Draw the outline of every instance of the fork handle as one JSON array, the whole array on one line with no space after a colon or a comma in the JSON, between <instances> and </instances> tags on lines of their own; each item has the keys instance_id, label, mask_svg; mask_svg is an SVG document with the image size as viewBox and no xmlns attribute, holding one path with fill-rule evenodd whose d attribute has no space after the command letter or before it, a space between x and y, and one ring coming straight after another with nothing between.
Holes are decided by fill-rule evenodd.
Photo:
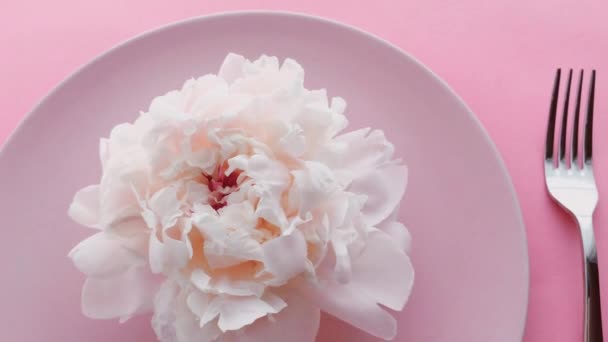
<instances>
[{"instance_id":1,"label":"fork handle","mask_svg":"<svg viewBox=\"0 0 608 342\"><path fill-rule=\"evenodd\" d=\"M584 328L585 342L603 342L601 313L600 298L599 277L597 260L590 260L586 258L585 267L585 324Z\"/></svg>"}]
</instances>

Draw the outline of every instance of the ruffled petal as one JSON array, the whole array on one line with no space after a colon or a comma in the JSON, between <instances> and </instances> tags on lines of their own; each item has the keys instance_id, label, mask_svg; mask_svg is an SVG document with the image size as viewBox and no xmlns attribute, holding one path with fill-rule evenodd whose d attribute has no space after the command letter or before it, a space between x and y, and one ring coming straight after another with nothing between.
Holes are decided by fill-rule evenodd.
<instances>
[{"instance_id":1,"label":"ruffled petal","mask_svg":"<svg viewBox=\"0 0 608 342\"><path fill-rule=\"evenodd\" d=\"M84 315L90 318L97 319L103 319L120 318L124 320L138 313L151 309L153 302L154 295L158 289L158 281L152 277L144 267L131 267L127 271L107 277L99 278L88 277L85 282L82 292L82 310Z\"/></svg>"},{"instance_id":2,"label":"ruffled petal","mask_svg":"<svg viewBox=\"0 0 608 342\"><path fill-rule=\"evenodd\" d=\"M162 272L164 268L164 247L162 243L158 238L157 233L150 234L149 249L149 262L151 270L153 273L157 274Z\"/></svg>"},{"instance_id":3,"label":"ruffled petal","mask_svg":"<svg viewBox=\"0 0 608 342\"><path fill-rule=\"evenodd\" d=\"M229 53L224 60L222 64L218 73L218 76L222 78L227 82L231 83L243 76L242 70L246 60L243 56L232 53Z\"/></svg>"},{"instance_id":4,"label":"ruffled petal","mask_svg":"<svg viewBox=\"0 0 608 342\"><path fill-rule=\"evenodd\" d=\"M292 234L286 236L282 236L269 241L263 245L264 257L264 265L268 271L276 277L284 282L305 271L308 260L307 257L307 247L305 239L300 231L294 230Z\"/></svg>"},{"instance_id":5,"label":"ruffled petal","mask_svg":"<svg viewBox=\"0 0 608 342\"><path fill-rule=\"evenodd\" d=\"M100 228L100 200L99 185L92 185L79 190L76 194L69 208L69 216L78 223L85 226L95 228Z\"/></svg>"},{"instance_id":6,"label":"ruffled petal","mask_svg":"<svg viewBox=\"0 0 608 342\"><path fill-rule=\"evenodd\" d=\"M339 283L344 284L348 283L351 279L352 275L351 264L351 258L348 249L348 245L347 241L351 239L343 237L339 235L347 235L348 231L344 234L333 234L336 235L332 239L332 245L335 257L335 265L334 270L335 278Z\"/></svg>"},{"instance_id":7,"label":"ruffled petal","mask_svg":"<svg viewBox=\"0 0 608 342\"><path fill-rule=\"evenodd\" d=\"M169 186L158 191L149 199L149 206L152 212L154 212L159 219L163 229L166 229L174 226L177 222L178 218L182 216L183 212L180 210L181 204L177 197L178 188L175 186Z\"/></svg>"},{"instance_id":8,"label":"ruffled petal","mask_svg":"<svg viewBox=\"0 0 608 342\"><path fill-rule=\"evenodd\" d=\"M299 205L299 212L303 215L320 205L332 193L338 189L334 174L326 165L316 162L306 160L304 169L292 171L294 179L294 187L291 189L297 198Z\"/></svg>"},{"instance_id":9,"label":"ruffled petal","mask_svg":"<svg viewBox=\"0 0 608 342\"><path fill-rule=\"evenodd\" d=\"M388 234L378 231L370 234L369 238L363 251L353 262L353 272L352 285L359 289L376 302L394 310L402 310L406 303L411 292L414 280L414 271L409 258L396 242Z\"/></svg>"},{"instance_id":10,"label":"ruffled petal","mask_svg":"<svg viewBox=\"0 0 608 342\"><path fill-rule=\"evenodd\" d=\"M191 248L189 248L190 242L186 239L177 240L165 234L163 243L165 251L165 260L167 264L166 269L176 271L181 269L186 266L192 255Z\"/></svg>"},{"instance_id":11,"label":"ruffled petal","mask_svg":"<svg viewBox=\"0 0 608 342\"><path fill-rule=\"evenodd\" d=\"M231 236L231 238L224 241L229 245L225 245L221 242L205 241L204 248L204 252L208 263L211 268L225 268L237 265L248 260L260 261L262 258L262 254L260 245L256 240L245 234L237 232Z\"/></svg>"},{"instance_id":12,"label":"ruffled petal","mask_svg":"<svg viewBox=\"0 0 608 342\"><path fill-rule=\"evenodd\" d=\"M209 148L205 148L198 151L191 153L187 159L187 163L191 166L196 167L209 174L212 173L217 164L218 158L218 154L216 150Z\"/></svg>"},{"instance_id":13,"label":"ruffled petal","mask_svg":"<svg viewBox=\"0 0 608 342\"><path fill-rule=\"evenodd\" d=\"M100 138L99 147L99 156L102 168L102 170L105 170L105 166L110 157L109 152L109 140L105 138Z\"/></svg>"},{"instance_id":14,"label":"ruffled petal","mask_svg":"<svg viewBox=\"0 0 608 342\"><path fill-rule=\"evenodd\" d=\"M263 183L268 189L273 188L283 188L287 186L289 181L289 174L287 168L281 163L279 161L270 159L269 157L262 154L256 154L251 157L248 162L247 167L245 170L249 176L259 182Z\"/></svg>"},{"instance_id":15,"label":"ruffled petal","mask_svg":"<svg viewBox=\"0 0 608 342\"><path fill-rule=\"evenodd\" d=\"M217 277L213 281L211 285L212 291L222 294L230 295L235 296L254 296L261 297L264 292L266 285L258 281L252 280L235 280L228 277Z\"/></svg>"},{"instance_id":16,"label":"ruffled petal","mask_svg":"<svg viewBox=\"0 0 608 342\"><path fill-rule=\"evenodd\" d=\"M122 246L136 255L144 259L148 257L148 247L150 231L145 222L141 216L136 216L127 218L114 223L106 228L105 231L106 232L113 237L120 240Z\"/></svg>"},{"instance_id":17,"label":"ruffled petal","mask_svg":"<svg viewBox=\"0 0 608 342\"><path fill-rule=\"evenodd\" d=\"M156 274L163 272L169 273L178 271L185 267L192 256L192 248L189 241L186 238L179 240L174 239L164 232L162 233L163 239L162 243L159 239L156 233L150 234L149 249L149 261L152 272Z\"/></svg>"},{"instance_id":18,"label":"ruffled petal","mask_svg":"<svg viewBox=\"0 0 608 342\"><path fill-rule=\"evenodd\" d=\"M195 269L191 274L190 279L194 286L199 290L204 292L208 290L210 285L211 277L202 270L200 269Z\"/></svg>"},{"instance_id":19,"label":"ruffled petal","mask_svg":"<svg viewBox=\"0 0 608 342\"><path fill-rule=\"evenodd\" d=\"M304 297L300 296L299 294L285 291L281 296L288 305L278 313L267 318L261 318L257 320L251 325L243 329L242 333L239 333L234 341L243 342L263 342L278 341L301 342L314 342L319 328L320 318L320 310Z\"/></svg>"},{"instance_id":20,"label":"ruffled petal","mask_svg":"<svg viewBox=\"0 0 608 342\"><path fill-rule=\"evenodd\" d=\"M255 297L223 297L218 324L219 330L226 331L237 330L252 323L256 320L269 314L276 314L281 310L270 305L262 299Z\"/></svg>"},{"instance_id":21,"label":"ruffled petal","mask_svg":"<svg viewBox=\"0 0 608 342\"><path fill-rule=\"evenodd\" d=\"M219 317L217 325L222 332L237 330L252 323L256 320L269 314L274 314L280 312L284 306L270 305L274 302L268 303L262 298L251 296L231 296L221 295L212 297L199 292L193 292L188 297L188 306L197 317L198 315L201 328L210 323L216 318Z\"/></svg>"},{"instance_id":22,"label":"ruffled petal","mask_svg":"<svg viewBox=\"0 0 608 342\"><path fill-rule=\"evenodd\" d=\"M124 247L122 240L105 232L99 232L81 242L70 251L69 256L72 260L75 266L82 272L88 276L97 277L103 277L112 275L123 272L135 265L141 265L145 263L145 259L137 255L132 251Z\"/></svg>"},{"instance_id":23,"label":"ruffled petal","mask_svg":"<svg viewBox=\"0 0 608 342\"><path fill-rule=\"evenodd\" d=\"M219 315L220 311L219 302L212 303L213 297L208 294L200 292L191 292L187 297L186 303L193 314L198 318L199 324L201 328L203 327L213 320Z\"/></svg>"},{"instance_id":24,"label":"ruffled petal","mask_svg":"<svg viewBox=\"0 0 608 342\"><path fill-rule=\"evenodd\" d=\"M203 327L200 327L198 322L192 314L187 310L187 307L183 309L181 307L177 314L177 318L175 323L177 339L175 342L206 341L216 341L223 333L219 328L217 324L207 324Z\"/></svg>"},{"instance_id":25,"label":"ruffled petal","mask_svg":"<svg viewBox=\"0 0 608 342\"><path fill-rule=\"evenodd\" d=\"M282 149L285 152L291 157L296 158L301 157L306 151L306 138L303 134L303 131L296 125L295 127L290 129L290 130L286 135L281 138L279 142Z\"/></svg>"},{"instance_id":26,"label":"ruffled petal","mask_svg":"<svg viewBox=\"0 0 608 342\"><path fill-rule=\"evenodd\" d=\"M254 229L256 220L253 214L253 207L247 203L230 205L220 209L219 215L212 209L199 208L202 210L194 214L192 218L192 223L201 233L205 239L204 244L204 252L210 267L215 268L223 268L233 266L248 260L256 260L261 261L262 257L262 250L260 244L254 237Z\"/></svg>"},{"instance_id":27,"label":"ruffled petal","mask_svg":"<svg viewBox=\"0 0 608 342\"><path fill-rule=\"evenodd\" d=\"M407 168L403 165L389 165L382 168L370 172L361 177L354 180L348 188L348 191L367 196L367 200L362 210L363 217L366 224L370 226L374 226L382 221L391 214L403 197L407 183Z\"/></svg>"},{"instance_id":28,"label":"ruffled petal","mask_svg":"<svg viewBox=\"0 0 608 342\"><path fill-rule=\"evenodd\" d=\"M204 293L211 293L238 296L255 296L260 297L264 294L265 286L264 284L253 280L240 280L232 279L228 276L216 276L212 278L203 271L199 269L195 269L191 275L190 280L195 287L197 289Z\"/></svg>"},{"instance_id":29,"label":"ruffled petal","mask_svg":"<svg viewBox=\"0 0 608 342\"><path fill-rule=\"evenodd\" d=\"M160 342L179 342L202 341L215 341L222 333L217 326L217 324L206 324L202 327L190 308L187 302L188 297L175 281L167 280L158 292L155 299L154 306L154 315L152 319L152 326Z\"/></svg>"},{"instance_id":30,"label":"ruffled petal","mask_svg":"<svg viewBox=\"0 0 608 342\"><path fill-rule=\"evenodd\" d=\"M378 130L370 130L368 127L337 136L331 143L326 145L325 148L319 156L321 160L332 168L346 170L355 178L388 163L394 154L394 147L385 137L382 131Z\"/></svg>"},{"instance_id":31,"label":"ruffled petal","mask_svg":"<svg viewBox=\"0 0 608 342\"><path fill-rule=\"evenodd\" d=\"M401 223L396 221L392 221L388 222L384 222L377 228L389 235L395 244L403 251L408 254L411 250L411 244L412 238L409 232L405 226Z\"/></svg>"},{"instance_id":32,"label":"ruffled petal","mask_svg":"<svg viewBox=\"0 0 608 342\"><path fill-rule=\"evenodd\" d=\"M280 228L281 229L286 229L288 224L288 220L282 207L280 201L276 196L268 195L268 192L263 192L260 197L256 211L256 216L263 219Z\"/></svg>"},{"instance_id":33,"label":"ruffled petal","mask_svg":"<svg viewBox=\"0 0 608 342\"><path fill-rule=\"evenodd\" d=\"M391 340L396 336L397 328L397 323L394 317L377 305L376 302L360 289L351 284L341 285L331 280L318 286L307 283L301 283L298 290L323 311L356 327L374 336L387 340Z\"/></svg>"},{"instance_id":34,"label":"ruffled petal","mask_svg":"<svg viewBox=\"0 0 608 342\"><path fill-rule=\"evenodd\" d=\"M161 286L154 299L154 313L151 322L152 327L155 332L157 337L160 342L178 342L175 323L177 318L176 315L176 308L178 304L177 298L179 291L179 286L171 280L166 280Z\"/></svg>"}]
</instances>

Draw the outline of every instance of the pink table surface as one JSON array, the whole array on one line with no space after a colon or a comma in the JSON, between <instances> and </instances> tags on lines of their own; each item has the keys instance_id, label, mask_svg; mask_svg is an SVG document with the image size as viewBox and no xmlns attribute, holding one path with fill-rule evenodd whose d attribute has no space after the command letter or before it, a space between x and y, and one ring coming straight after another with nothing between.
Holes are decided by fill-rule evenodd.
<instances>
[{"instance_id":1,"label":"pink table surface","mask_svg":"<svg viewBox=\"0 0 608 342\"><path fill-rule=\"evenodd\" d=\"M556 66L598 69L598 82L596 102L596 169L600 192L600 203L595 215L596 231L604 293L604 320L608 325L608 204L608 155L607 138L604 133L608 128L608 22L608 3L604 0L581 0L475 1L471 0L375 1L359 7L354 1L268 0L228 0L180 1L122 0L87 1L71 0L37 1L27 0L11 2L4 0L0 4L0 99L0 143L4 141L28 111L54 86L78 67L112 46L136 34L173 21L220 11L254 9L288 10L324 16L356 26L387 39L415 56L448 82L478 116L496 143L509 169L519 197L527 226L531 274L529 310L525 342L569 342L581 340L582 328L580 321L582 313L579 248L576 229L567 216L547 197L544 186L541 155L550 88Z\"/></svg>"}]
</instances>

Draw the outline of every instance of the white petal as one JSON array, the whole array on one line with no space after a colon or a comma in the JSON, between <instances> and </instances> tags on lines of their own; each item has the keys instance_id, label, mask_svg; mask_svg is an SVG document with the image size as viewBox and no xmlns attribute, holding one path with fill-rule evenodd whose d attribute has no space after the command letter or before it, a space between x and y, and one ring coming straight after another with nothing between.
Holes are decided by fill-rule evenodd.
<instances>
[{"instance_id":1,"label":"white petal","mask_svg":"<svg viewBox=\"0 0 608 342\"><path fill-rule=\"evenodd\" d=\"M333 168L338 168L350 170L357 176L366 173L383 165L390 161L394 152L394 147L385 137L383 132L379 130L370 131L369 127L347 133L336 137L331 144L327 146L330 150L328 155L324 154L321 159Z\"/></svg>"},{"instance_id":2,"label":"white petal","mask_svg":"<svg viewBox=\"0 0 608 342\"><path fill-rule=\"evenodd\" d=\"M387 340L391 340L396 336L397 330L397 323L394 317L377 305L374 300L369 297L363 292L351 284L341 285L335 282L330 281L319 286L303 282L299 285L299 289L311 302L315 304L323 311L352 325L357 328L377 337Z\"/></svg>"},{"instance_id":3,"label":"white petal","mask_svg":"<svg viewBox=\"0 0 608 342\"><path fill-rule=\"evenodd\" d=\"M209 198L209 187L205 185L195 181L191 181L186 184L186 195L188 199L188 202L193 203L206 203Z\"/></svg>"},{"instance_id":4,"label":"white petal","mask_svg":"<svg viewBox=\"0 0 608 342\"><path fill-rule=\"evenodd\" d=\"M186 296L184 294L178 301L176 305L176 319L175 326L176 328L177 342L204 341L215 341L222 333L215 322L209 323L212 319L197 320L204 312L208 307L209 301L207 297L200 293L193 292ZM192 296L199 296L196 299Z\"/></svg>"},{"instance_id":5,"label":"white petal","mask_svg":"<svg viewBox=\"0 0 608 342\"><path fill-rule=\"evenodd\" d=\"M146 207L142 207L141 215L145 222L148 228L152 230L156 230L158 225L158 220L155 214L151 210Z\"/></svg>"},{"instance_id":6,"label":"white petal","mask_svg":"<svg viewBox=\"0 0 608 342\"><path fill-rule=\"evenodd\" d=\"M304 77L304 70L300 64L296 61L290 58L286 58L283 62L281 66L281 72L293 75L292 77L299 79L303 79Z\"/></svg>"},{"instance_id":7,"label":"white petal","mask_svg":"<svg viewBox=\"0 0 608 342\"><path fill-rule=\"evenodd\" d=\"M165 255L164 257L166 264L167 270L178 270L186 266L190 258L190 251L188 247L188 242L183 240L177 240L165 234L163 242Z\"/></svg>"},{"instance_id":8,"label":"white petal","mask_svg":"<svg viewBox=\"0 0 608 342\"><path fill-rule=\"evenodd\" d=\"M254 179L267 185L271 185L283 188L289 183L289 174L287 168L279 161L270 159L266 156L261 154L255 154L249 160L246 171L249 176Z\"/></svg>"},{"instance_id":9,"label":"white petal","mask_svg":"<svg viewBox=\"0 0 608 342\"><path fill-rule=\"evenodd\" d=\"M233 266L244 261L251 260L262 260L262 251L259 243L253 236L254 220L251 220L253 210L249 203L241 206L237 205L228 206L221 209L218 217L217 213L197 213L193 218L193 223L203 235L205 239L204 246L204 252L210 267L215 268L221 268ZM226 222L224 222L224 212L226 215ZM239 212L238 208L244 209Z\"/></svg>"},{"instance_id":10,"label":"white petal","mask_svg":"<svg viewBox=\"0 0 608 342\"><path fill-rule=\"evenodd\" d=\"M164 251L162 242L157 237L156 233L150 234L149 251L149 260L151 271L155 274L161 273L164 268Z\"/></svg>"},{"instance_id":11,"label":"white petal","mask_svg":"<svg viewBox=\"0 0 608 342\"><path fill-rule=\"evenodd\" d=\"M207 116L208 114L209 108L213 108L217 106L218 100L223 100L228 93L228 85L224 79L215 75L207 74L196 79L193 86L194 90L196 94L190 104L191 104L190 112L203 116Z\"/></svg>"},{"instance_id":12,"label":"white petal","mask_svg":"<svg viewBox=\"0 0 608 342\"><path fill-rule=\"evenodd\" d=\"M294 178L294 188L299 196L300 214L304 214L316 207L326 199L332 193L337 189L337 184L333 172L325 165L317 162L307 161L305 169L292 171Z\"/></svg>"},{"instance_id":13,"label":"white petal","mask_svg":"<svg viewBox=\"0 0 608 342\"><path fill-rule=\"evenodd\" d=\"M248 201L246 202L237 203L221 208L219 211L221 222L226 228L233 229L237 229L246 231L250 231L254 229L257 223L257 219L254 214L254 206Z\"/></svg>"},{"instance_id":14,"label":"white petal","mask_svg":"<svg viewBox=\"0 0 608 342\"><path fill-rule=\"evenodd\" d=\"M213 298L207 294L195 291L189 294L187 298L187 304L192 313L196 315L199 319L199 326L202 327L206 325L218 316L220 312L220 308L217 302L213 304Z\"/></svg>"},{"instance_id":15,"label":"white petal","mask_svg":"<svg viewBox=\"0 0 608 342\"><path fill-rule=\"evenodd\" d=\"M267 270L281 280L286 281L301 273L306 269L307 257L307 249L306 242L301 232L296 230L290 235L278 237L263 244L264 258L264 264Z\"/></svg>"},{"instance_id":16,"label":"white petal","mask_svg":"<svg viewBox=\"0 0 608 342\"><path fill-rule=\"evenodd\" d=\"M262 299L263 300L269 305L277 312L279 312L283 310L283 309L287 307L287 303L279 296L274 294L269 290L264 293Z\"/></svg>"},{"instance_id":17,"label":"white petal","mask_svg":"<svg viewBox=\"0 0 608 342\"><path fill-rule=\"evenodd\" d=\"M225 268L231 267L239 264L244 261L240 258L230 255L226 255L220 250L222 249L217 248L217 244L205 242L205 253L209 265L212 269Z\"/></svg>"},{"instance_id":18,"label":"white petal","mask_svg":"<svg viewBox=\"0 0 608 342\"><path fill-rule=\"evenodd\" d=\"M309 213L303 218L299 217L301 216L296 216L291 219L290 220L288 225L282 233L284 235L291 235L299 226L309 222L313 219L313 215Z\"/></svg>"},{"instance_id":19,"label":"white petal","mask_svg":"<svg viewBox=\"0 0 608 342\"><path fill-rule=\"evenodd\" d=\"M187 161L189 165L199 168L204 172L211 174L216 166L218 159L218 155L217 151L209 148L205 148L190 154Z\"/></svg>"},{"instance_id":20,"label":"white petal","mask_svg":"<svg viewBox=\"0 0 608 342\"><path fill-rule=\"evenodd\" d=\"M406 303L412 289L414 278L414 272L409 258L400 247L387 233L377 231L370 234L366 246L361 255L353 261L353 275L352 284L367 294L370 298L383 305L394 310L402 310Z\"/></svg>"},{"instance_id":21,"label":"white petal","mask_svg":"<svg viewBox=\"0 0 608 342\"><path fill-rule=\"evenodd\" d=\"M251 260L262 260L262 250L259 242L246 232L240 231L233 231L226 235L224 239L220 240L206 240L204 246L204 252L210 267L215 268L223 268L233 266L244 261Z\"/></svg>"},{"instance_id":22,"label":"white petal","mask_svg":"<svg viewBox=\"0 0 608 342\"><path fill-rule=\"evenodd\" d=\"M261 299L253 296L251 297L221 297L217 296L212 302L218 301L221 308L220 311L220 317L218 322L218 326L223 332L228 331L237 330L252 323L256 320L269 314L279 313L276 309Z\"/></svg>"},{"instance_id":23,"label":"white petal","mask_svg":"<svg viewBox=\"0 0 608 342\"><path fill-rule=\"evenodd\" d=\"M179 159L175 159L170 161L166 167L162 170L158 172L161 177L166 180L171 180L175 178L179 175L185 173L188 169L186 164L183 160Z\"/></svg>"},{"instance_id":24,"label":"white petal","mask_svg":"<svg viewBox=\"0 0 608 342\"><path fill-rule=\"evenodd\" d=\"M249 159L247 156L243 155L238 155L233 157L228 160L228 166L229 166L226 171L226 174L231 174L235 169L246 170L248 167Z\"/></svg>"},{"instance_id":25,"label":"white petal","mask_svg":"<svg viewBox=\"0 0 608 342\"><path fill-rule=\"evenodd\" d=\"M107 276L123 272L132 266L144 264L146 261L122 245L123 241L105 232L100 232L79 243L69 254L69 256L80 271L89 276L100 277Z\"/></svg>"},{"instance_id":26,"label":"white petal","mask_svg":"<svg viewBox=\"0 0 608 342\"><path fill-rule=\"evenodd\" d=\"M254 296L246 297L222 296L224 295L211 297L198 292L193 292L188 297L188 306L192 311L196 315L200 318L200 326L203 327L219 316L218 325L219 329L223 332L237 330L252 323L259 318L271 314L278 313L283 307L274 307L262 299Z\"/></svg>"},{"instance_id":27,"label":"white petal","mask_svg":"<svg viewBox=\"0 0 608 342\"><path fill-rule=\"evenodd\" d=\"M141 211L141 206L133 190L147 187L146 180L146 175L141 172L138 168L140 166L130 166L125 160L125 163L120 163L116 170L111 170L105 171L100 184L100 219L102 226L106 226L126 218L139 215ZM131 168L125 171L124 168ZM137 160L132 163L137 163Z\"/></svg>"},{"instance_id":28,"label":"white petal","mask_svg":"<svg viewBox=\"0 0 608 342\"><path fill-rule=\"evenodd\" d=\"M190 279L193 285L199 290L205 293L222 294L237 296L254 296L261 297L263 294L265 289L265 285L258 281L235 280L224 276L216 276L212 278L200 269L197 269L192 272Z\"/></svg>"},{"instance_id":29,"label":"white petal","mask_svg":"<svg viewBox=\"0 0 608 342\"><path fill-rule=\"evenodd\" d=\"M102 166L102 170L105 170L105 166L110 156L109 153L109 140L105 138L100 138L99 149L99 153L100 161Z\"/></svg>"},{"instance_id":30,"label":"white petal","mask_svg":"<svg viewBox=\"0 0 608 342\"><path fill-rule=\"evenodd\" d=\"M99 185L92 185L79 190L76 194L71 204L68 212L70 217L76 222L85 226L96 228L100 228L100 202Z\"/></svg>"},{"instance_id":31,"label":"white petal","mask_svg":"<svg viewBox=\"0 0 608 342\"><path fill-rule=\"evenodd\" d=\"M351 279L352 274L351 269L351 258L348 251L348 245L343 239L339 238L333 238L332 241L332 245L336 259L334 272L335 272L336 279L339 283L344 284L348 283Z\"/></svg>"},{"instance_id":32,"label":"white petal","mask_svg":"<svg viewBox=\"0 0 608 342\"><path fill-rule=\"evenodd\" d=\"M90 318L97 319L104 319L128 317L150 309L153 303L153 297L159 286L158 282L149 275L144 267L132 267L126 271L109 277L101 278L95 278L89 277L85 282L82 292L82 310L84 315Z\"/></svg>"},{"instance_id":33,"label":"white petal","mask_svg":"<svg viewBox=\"0 0 608 342\"><path fill-rule=\"evenodd\" d=\"M244 57L233 53L229 53L223 62L217 75L230 83L234 82L238 78L242 77L242 72L243 66L246 61Z\"/></svg>"},{"instance_id":34,"label":"white petal","mask_svg":"<svg viewBox=\"0 0 608 342\"><path fill-rule=\"evenodd\" d=\"M400 249L406 253L409 253L411 249L411 244L412 238L409 232L405 226L401 223L396 221L392 221L390 222L384 222L377 228L382 231L383 231L390 236L393 241Z\"/></svg>"},{"instance_id":35,"label":"white petal","mask_svg":"<svg viewBox=\"0 0 608 342\"><path fill-rule=\"evenodd\" d=\"M301 342L314 342L318 331L320 320L320 310L316 307L308 300L298 294L288 293L282 296L288 305L278 313L267 318L261 318L257 320L251 325L243 329L243 333L239 335L238 342L263 342L278 341Z\"/></svg>"},{"instance_id":36,"label":"white petal","mask_svg":"<svg viewBox=\"0 0 608 342\"><path fill-rule=\"evenodd\" d=\"M178 218L182 216L183 212L180 210L181 204L177 197L177 192L178 190L176 186L169 186L156 192L149 201L150 209L160 218L162 226L164 229L172 227L177 223Z\"/></svg>"},{"instance_id":37,"label":"white petal","mask_svg":"<svg viewBox=\"0 0 608 342\"><path fill-rule=\"evenodd\" d=\"M303 133L303 131L299 125L294 124L283 137L280 138L279 143L282 149L289 155L295 158L302 156L306 150L306 137Z\"/></svg>"},{"instance_id":38,"label":"white petal","mask_svg":"<svg viewBox=\"0 0 608 342\"><path fill-rule=\"evenodd\" d=\"M133 124L129 123L121 123L112 128L109 139L110 144L118 146L126 146L135 143L139 136L136 128Z\"/></svg>"},{"instance_id":39,"label":"white petal","mask_svg":"<svg viewBox=\"0 0 608 342\"><path fill-rule=\"evenodd\" d=\"M254 280L250 281L244 280L234 280L227 277L216 277L213 282L212 287L213 287L212 291L217 293L222 294L237 296L255 296L260 297L264 293L265 287L263 283Z\"/></svg>"},{"instance_id":40,"label":"white petal","mask_svg":"<svg viewBox=\"0 0 608 342\"><path fill-rule=\"evenodd\" d=\"M176 328L176 307L178 304L177 299L179 288L177 284L170 280L166 280L161 286L154 299L154 314L151 321L151 324L155 332L157 337L160 342L178 342Z\"/></svg>"},{"instance_id":41,"label":"white petal","mask_svg":"<svg viewBox=\"0 0 608 342\"><path fill-rule=\"evenodd\" d=\"M177 340L174 342L205 341L222 341L219 339L223 332L218 328L217 324L208 324L203 327L199 327L197 323L190 314L190 316L178 316L176 324L177 328Z\"/></svg>"},{"instance_id":42,"label":"white petal","mask_svg":"<svg viewBox=\"0 0 608 342\"><path fill-rule=\"evenodd\" d=\"M347 190L359 194L367 195L367 200L362 210L363 217L366 224L370 226L374 226L382 221L391 214L402 198L407 184L407 168L402 165L389 165L379 169L368 173L353 181Z\"/></svg>"},{"instance_id":43,"label":"white petal","mask_svg":"<svg viewBox=\"0 0 608 342\"><path fill-rule=\"evenodd\" d=\"M195 269L191 274L191 278L190 276L191 281L197 289L204 292L208 290L209 284L211 279L212 278L203 271L199 269Z\"/></svg>"},{"instance_id":44,"label":"white petal","mask_svg":"<svg viewBox=\"0 0 608 342\"><path fill-rule=\"evenodd\" d=\"M280 199L274 196L268 192L263 192L260 197L257 208L255 213L257 217L262 218L281 229L287 229L288 221L284 211L280 203Z\"/></svg>"},{"instance_id":45,"label":"white petal","mask_svg":"<svg viewBox=\"0 0 608 342\"><path fill-rule=\"evenodd\" d=\"M345 111L347 106L346 102L343 98L339 97L333 97L331 101L331 110L336 113L339 114L343 114Z\"/></svg>"},{"instance_id":46,"label":"white petal","mask_svg":"<svg viewBox=\"0 0 608 342\"><path fill-rule=\"evenodd\" d=\"M269 75L275 75L271 72L278 71L279 67L279 62L277 57L272 56L262 55L256 60L252 62L247 60L244 65L244 71L247 76L253 76L265 73Z\"/></svg>"},{"instance_id":47,"label":"white petal","mask_svg":"<svg viewBox=\"0 0 608 342\"><path fill-rule=\"evenodd\" d=\"M346 224L347 225L350 223L351 217L347 217L351 203L351 199L348 193L340 192L329 198L327 205L325 206L325 210L328 220L329 225L331 230L337 229Z\"/></svg>"},{"instance_id":48,"label":"white petal","mask_svg":"<svg viewBox=\"0 0 608 342\"><path fill-rule=\"evenodd\" d=\"M159 123L164 121L168 118L173 117L177 117L181 116L182 112L182 108L183 96L178 90L174 90L169 92L164 95L155 97L150 104L147 116ZM146 130L145 133L149 133L149 130Z\"/></svg>"},{"instance_id":49,"label":"white petal","mask_svg":"<svg viewBox=\"0 0 608 342\"><path fill-rule=\"evenodd\" d=\"M217 339L222 335L222 331L218 328L217 324L207 324L203 327L200 327L198 323L190 313L184 312L184 314L177 314L176 325L177 340L169 342L210 341L214 342L222 340Z\"/></svg>"},{"instance_id":50,"label":"white petal","mask_svg":"<svg viewBox=\"0 0 608 342\"><path fill-rule=\"evenodd\" d=\"M157 218L153 211L149 207L147 202L142 196L135 185L136 184L130 183L131 194L135 199L138 205L139 214L142 218L146 224L148 228L155 230L157 228L158 222Z\"/></svg>"},{"instance_id":51,"label":"white petal","mask_svg":"<svg viewBox=\"0 0 608 342\"><path fill-rule=\"evenodd\" d=\"M163 232L163 241L161 242L155 233L150 234L149 251L149 257L150 267L153 273L170 272L179 270L186 266L191 256L191 248L188 240L178 240L174 239Z\"/></svg>"},{"instance_id":52,"label":"white petal","mask_svg":"<svg viewBox=\"0 0 608 342\"><path fill-rule=\"evenodd\" d=\"M145 222L140 216L134 216L114 223L106 228L105 231L111 235L120 239L123 247L143 258L147 258L148 252L148 247L150 231Z\"/></svg>"}]
</instances>

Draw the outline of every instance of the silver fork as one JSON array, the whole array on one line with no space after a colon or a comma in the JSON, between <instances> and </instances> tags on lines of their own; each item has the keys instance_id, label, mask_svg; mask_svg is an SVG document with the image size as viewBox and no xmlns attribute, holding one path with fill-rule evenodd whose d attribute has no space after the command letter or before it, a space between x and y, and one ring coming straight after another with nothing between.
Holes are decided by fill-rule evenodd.
<instances>
[{"instance_id":1,"label":"silver fork","mask_svg":"<svg viewBox=\"0 0 608 342\"><path fill-rule=\"evenodd\" d=\"M551 100L544 161L546 185L549 193L556 202L575 218L580 231L584 256L584 297L585 301L584 322L584 342L591 342L602 341L599 283L596 248L593 227L593 213L598 201L598 193L595 182L592 163L592 144L595 80L595 69L591 74L583 133L579 135L579 129L581 98L583 78L583 70L580 71L574 113L571 144L566 143L570 90L572 79L572 68L568 73L563 105L563 113L561 117L561 127L559 137L555 136L555 129L558 112L558 103L560 84L561 70L557 69ZM569 145L570 151L566 153Z\"/></svg>"}]
</instances>

